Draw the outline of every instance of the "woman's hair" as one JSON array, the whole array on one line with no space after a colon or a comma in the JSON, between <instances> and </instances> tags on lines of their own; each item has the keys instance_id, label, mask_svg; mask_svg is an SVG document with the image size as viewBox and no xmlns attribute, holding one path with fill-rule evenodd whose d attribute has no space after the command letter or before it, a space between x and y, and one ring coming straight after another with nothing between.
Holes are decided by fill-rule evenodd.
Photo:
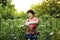
<instances>
[{"instance_id":1,"label":"woman's hair","mask_svg":"<svg viewBox=\"0 0 60 40\"><path fill-rule=\"evenodd\" d=\"M28 9L27 14L30 13L33 15L35 14L33 10L29 10Z\"/></svg>"}]
</instances>

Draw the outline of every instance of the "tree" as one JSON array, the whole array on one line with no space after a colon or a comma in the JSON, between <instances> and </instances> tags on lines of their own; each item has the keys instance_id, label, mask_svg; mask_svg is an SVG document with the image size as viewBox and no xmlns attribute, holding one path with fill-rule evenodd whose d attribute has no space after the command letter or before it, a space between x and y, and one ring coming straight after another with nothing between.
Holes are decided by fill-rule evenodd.
<instances>
[{"instance_id":1,"label":"tree","mask_svg":"<svg viewBox=\"0 0 60 40\"><path fill-rule=\"evenodd\" d=\"M16 12L15 8L14 8L15 6L11 4L11 0L4 0L4 1L3 0L1 0L0 7L1 9L0 9L0 13L3 19L4 18L5 19L11 18L12 19L14 18L14 15L13 15ZM5 3L5 4L2 3ZM5 1L7 1L5 2ZM6 4L6 5L5 4Z\"/></svg>"}]
</instances>

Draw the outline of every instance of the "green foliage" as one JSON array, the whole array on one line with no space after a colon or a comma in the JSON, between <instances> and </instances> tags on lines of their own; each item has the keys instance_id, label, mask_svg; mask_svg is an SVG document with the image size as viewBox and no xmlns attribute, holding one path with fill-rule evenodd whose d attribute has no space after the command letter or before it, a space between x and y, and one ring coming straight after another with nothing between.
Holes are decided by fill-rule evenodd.
<instances>
[{"instance_id":1,"label":"green foliage","mask_svg":"<svg viewBox=\"0 0 60 40\"><path fill-rule=\"evenodd\" d=\"M11 2L10 1L12 1L10 0L10 1L8 1L6 0L7 3L6 3L6 5L3 5L4 2L0 3L0 14L2 18L7 19L10 18L13 19L14 18L14 15L13 15L17 11L15 10L14 5L11 5ZM3 6L2 5L3 5Z\"/></svg>"},{"instance_id":2,"label":"green foliage","mask_svg":"<svg viewBox=\"0 0 60 40\"><path fill-rule=\"evenodd\" d=\"M18 13L16 13L14 14L14 18L18 18L17 19L21 18L25 18L26 20L27 16L26 12L22 11Z\"/></svg>"},{"instance_id":3,"label":"green foliage","mask_svg":"<svg viewBox=\"0 0 60 40\"><path fill-rule=\"evenodd\" d=\"M32 9L36 12L36 16L38 16L38 17L42 15L47 14L55 18L60 18L60 3L58 3L58 0L47 0L49 1L45 1L41 4L39 3L36 5L32 5L30 9Z\"/></svg>"},{"instance_id":4,"label":"green foliage","mask_svg":"<svg viewBox=\"0 0 60 40\"><path fill-rule=\"evenodd\" d=\"M10 19L4 20L6 19L1 19L1 26L0 33L1 37L0 35L0 40L16 40L21 39L22 40L23 39L25 34L22 33L25 33L25 29L23 28L21 28L22 22L23 24L24 18L23 21L20 19Z\"/></svg>"},{"instance_id":5,"label":"green foliage","mask_svg":"<svg viewBox=\"0 0 60 40\"><path fill-rule=\"evenodd\" d=\"M40 3L36 5L32 5L30 9L34 10L35 14L36 12L35 16L39 18L40 20L37 30L39 31L37 32L40 32L38 36L38 40L50 40L48 39L53 40L60 40L60 17L59 19L60 15L60 3L58 3L58 0L46 0L48 1L44 1L41 5ZM3 1L4 0L0 0L0 40L25 40L25 36L26 28L24 25L22 28L22 26L27 18L27 16L26 12L20 11L22 12L17 13L16 8L15 10L14 5L11 4L11 0L6 0L5 4L6 2L6 6ZM51 37L50 33L53 32L53 34Z\"/></svg>"}]
</instances>

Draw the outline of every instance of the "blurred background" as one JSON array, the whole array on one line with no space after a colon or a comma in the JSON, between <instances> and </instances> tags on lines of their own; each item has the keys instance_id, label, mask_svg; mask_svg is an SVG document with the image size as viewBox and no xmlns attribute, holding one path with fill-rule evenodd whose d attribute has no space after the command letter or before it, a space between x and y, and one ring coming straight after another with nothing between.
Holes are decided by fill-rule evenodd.
<instances>
[{"instance_id":1,"label":"blurred background","mask_svg":"<svg viewBox=\"0 0 60 40\"><path fill-rule=\"evenodd\" d=\"M35 12L35 17L38 17L40 19L40 22L39 22L38 28L37 28L38 32L40 32L38 36L38 40L60 40L60 0L0 0L0 40L25 40L24 36L25 37L26 28L24 28L25 26L23 26L23 24L27 18L27 13L26 12L27 12L27 10L32 9ZM23 27L22 26L23 26Z\"/></svg>"}]
</instances>

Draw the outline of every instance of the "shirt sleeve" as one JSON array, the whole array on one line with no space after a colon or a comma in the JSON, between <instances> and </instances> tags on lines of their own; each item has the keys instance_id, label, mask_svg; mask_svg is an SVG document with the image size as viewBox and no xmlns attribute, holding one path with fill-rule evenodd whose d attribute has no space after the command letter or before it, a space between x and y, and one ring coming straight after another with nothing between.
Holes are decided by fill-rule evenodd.
<instances>
[{"instance_id":1,"label":"shirt sleeve","mask_svg":"<svg viewBox=\"0 0 60 40\"><path fill-rule=\"evenodd\" d=\"M39 18L35 18L34 22L38 23L40 21Z\"/></svg>"}]
</instances>

